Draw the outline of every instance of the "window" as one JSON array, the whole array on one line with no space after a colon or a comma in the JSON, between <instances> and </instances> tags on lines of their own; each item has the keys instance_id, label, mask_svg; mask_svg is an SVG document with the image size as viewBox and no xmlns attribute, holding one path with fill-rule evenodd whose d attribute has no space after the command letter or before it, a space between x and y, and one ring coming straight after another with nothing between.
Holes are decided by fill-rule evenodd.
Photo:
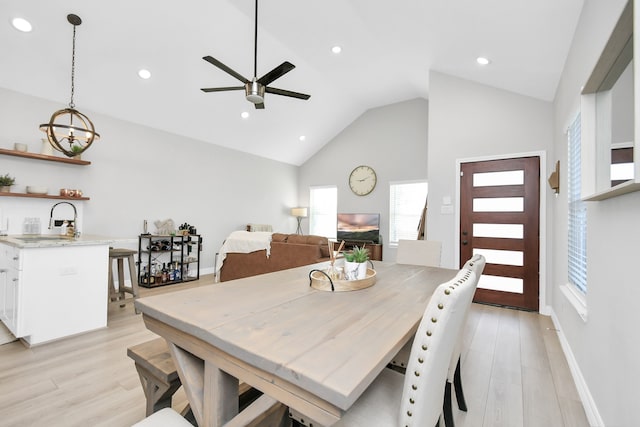
<instances>
[{"instance_id":1,"label":"window","mask_svg":"<svg viewBox=\"0 0 640 427\"><path fill-rule=\"evenodd\" d=\"M390 232L389 241L391 245L396 245L400 239L416 239L419 225L426 200L428 191L428 185L426 181L413 181L409 182L398 182L390 184Z\"/></svg>"},{"instance_id":2,"label":"window","mask_svg":"<svg viewBox=\"0 0 640 427\"><path fill-rule=\"evenodd\" d=\"M336 238L337 214L337 187L333 186L326 187L310 187L310 229L309 233L313 235L324 236L331 238Z\"/></svg>"},{"instance_id":3,"label":"window","mask_svg":"<svg viewBox=\"0 0 640 427\"><path fill-rule=\"evenodd\" d=\"M587 254L586 241L586 203L581 199L581 120L580 113L571 125L568 132L568 210L568 281L584 294L587 290L586 271L586 258Z\"/></svg>"}]
</instances>

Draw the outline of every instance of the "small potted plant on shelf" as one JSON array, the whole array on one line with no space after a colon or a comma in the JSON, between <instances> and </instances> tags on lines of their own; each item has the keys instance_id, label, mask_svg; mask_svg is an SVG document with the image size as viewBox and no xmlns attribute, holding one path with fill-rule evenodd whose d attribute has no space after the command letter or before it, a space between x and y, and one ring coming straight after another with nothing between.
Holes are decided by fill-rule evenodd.
<instances>
[{"instance_id":1,"label":"small potted plant on shelf","mask_svg":"<svg viewBox=\"0 0 640 427\"><path fill-rule=\"evenodd\" d=\"M71 147L71 151L76 154L73 157L74 159L81 160L82 147L78 145L72 145Z\"/></svg>"},{"instance_id":2,"label":"small potted plant on shelf","mask_svg":"<svg viewBox=\"0 0 640 427\"><path fill-rule=\"evenodd\" d=\"M15 182L15 178L12 177L8 174L3 175L5 176L0 176L0 192L10 192L10 188Z\"/></svg>"},{"instance_id":3,"label":"small potted plant on shelf","mask_svg":"<svg viewBox=\"0 0 640 427\"><path fill-rule=\"evenodd\" d=\"M367 270L367 266L369 258L369 249L364 247L364 245L361 247L356 246L349 252L344 252L345 262L345 269L344 273L347 280L358 280L366 278Z\"/></svg>"}]
</instances>

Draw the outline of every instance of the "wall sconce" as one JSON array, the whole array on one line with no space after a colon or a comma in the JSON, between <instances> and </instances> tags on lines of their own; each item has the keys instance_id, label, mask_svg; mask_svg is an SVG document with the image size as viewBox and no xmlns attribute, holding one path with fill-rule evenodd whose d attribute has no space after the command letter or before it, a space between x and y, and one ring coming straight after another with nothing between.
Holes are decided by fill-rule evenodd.
<instances>
[{"instance_id":1,"label":"wall sconce","mask_svg":"<svg viewBox=\"0 0 640 427\"><path fill-rule=\"evenodd\" d=\"M556 196L559 194L559 181L560 167L560 163L558 160L556 163L555 171L552 172L548 179L549 186L553 189Z\"/></svg>"},{"instance_id":2,"label":"wall sconce","mask_svg":"<svg viewBox=\"0 0 640 427\"><path fill-rule=\"evenodd\" d=\"M297 218L297 228L296 233L300 235L302 235L301 223L302 218L304 218L308 216L308 209L305 207L294 207L296 208L291 208L291 215Z\"/></svg>"}]
</instances>

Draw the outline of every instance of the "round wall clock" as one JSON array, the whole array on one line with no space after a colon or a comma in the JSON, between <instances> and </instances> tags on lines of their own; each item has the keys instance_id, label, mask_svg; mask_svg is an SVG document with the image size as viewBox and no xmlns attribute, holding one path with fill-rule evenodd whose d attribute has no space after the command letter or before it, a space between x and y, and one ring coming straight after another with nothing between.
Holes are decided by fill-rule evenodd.
<instances>
[{"instance_id":1,"label":"round wall clock","mask_svg":"<svg viewBox=\"0 0 640 427\"><path fill-rule=\"evenodd\" d=\"M376 185L377 179L375 171L369 166L362 165L356 167L351 173L349 179L349 185L351 189L356 195L363 196L372 192Z\"/></svg>"}]
</instances>

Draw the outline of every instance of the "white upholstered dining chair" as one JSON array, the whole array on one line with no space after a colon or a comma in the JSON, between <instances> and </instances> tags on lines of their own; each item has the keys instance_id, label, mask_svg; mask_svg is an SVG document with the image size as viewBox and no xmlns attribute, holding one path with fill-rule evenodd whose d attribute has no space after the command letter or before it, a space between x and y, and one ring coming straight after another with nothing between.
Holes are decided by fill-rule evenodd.
<instances>
[{"instance_id":1,"label":"white upholstered dining chair","mask_svg":"<svg viewBox=\"0 0 640 427\"><path fill-rule=\"evenodd\" d=\"M438 241L418 240L409 240L399 239L396 259L396 263L401 264L406 264L428 266L439 267L441 262L441 251L442 243ZM391 365L405 370L411 347L411 341L403 347L391 361Z\"/></svg>"},{"instance_id":2,"label":"white upholstered dining chair","mask_svg":"<svg viewBox=\"0 0 640 427\"><path fill-rule=\"evenodd\" d=\"M429 266L439 267L441 263L441 253L442 243L438 241L420 240L407 240L401 239L398 243L396 262L399 264L407 264Z\"/></svg>"},{"instance_id":3,"label":"white upholstered dining chair","mask_svg":"<svg viewBox=\"0 0 640 427\"><path fill-rule=\"evenodd\" d=\"M463 327L461 330L451 358L445 391L445 400L444 404L445 422L447 427L454 427L451 397L451 386L454 386L457 403L459 409L466 412L467 408L462 386L461 373L461 354L463 343ZM464 264L463 268L474 272L476 282L474 288L477 288L477 284L484 269L486 261L483 255L476 254ZM467 320L466 314L462 324L465 325ZM473 298L473 294L467 304L471 304Z\"/></svg>"},{"instance_id":4,"label":"white upholstered dining chair","mask_svg":"<svg viewBox=\"0 0 640 427\"><path fill-rule=\"evenodd\" d=\"M428 304L413 341L407 368L406 375L390 369L384 369L380 374L334 427L410 426L417 427L429 427L438 425L444 402L443 387L446 382L451 356L464 320L467 300L471 299L477 282L473 271L463 268L455 278L438 286ZM304 425L319 425L311 420L305 420Z\"/></svg>"},{"instance_id":5,"label":"white upholstered dining chair","mask_svg":"<svg viewBox=\"0 0 640 427\"><path fill-rule=\"evenodd\" d=\"M466 314L451 358L444 394L444 409L445 423L447 427L454 427L451 396L452 396L451 387L453 384L459 409L466 412L467 408L462 386L460 370L460 359L462 347L462 331L466 322ZM475 272L475 280L472 284L473 290L469 295L465 303L465 313L467 313L472 302L479 278L484 268L485 260L482 255L474 255L471 259L466 262L461 271L467 270ZM396 369L406 369L409 359L410 345L405 345L392 360L390 364Z\"/></svg>"}]
</instances>

